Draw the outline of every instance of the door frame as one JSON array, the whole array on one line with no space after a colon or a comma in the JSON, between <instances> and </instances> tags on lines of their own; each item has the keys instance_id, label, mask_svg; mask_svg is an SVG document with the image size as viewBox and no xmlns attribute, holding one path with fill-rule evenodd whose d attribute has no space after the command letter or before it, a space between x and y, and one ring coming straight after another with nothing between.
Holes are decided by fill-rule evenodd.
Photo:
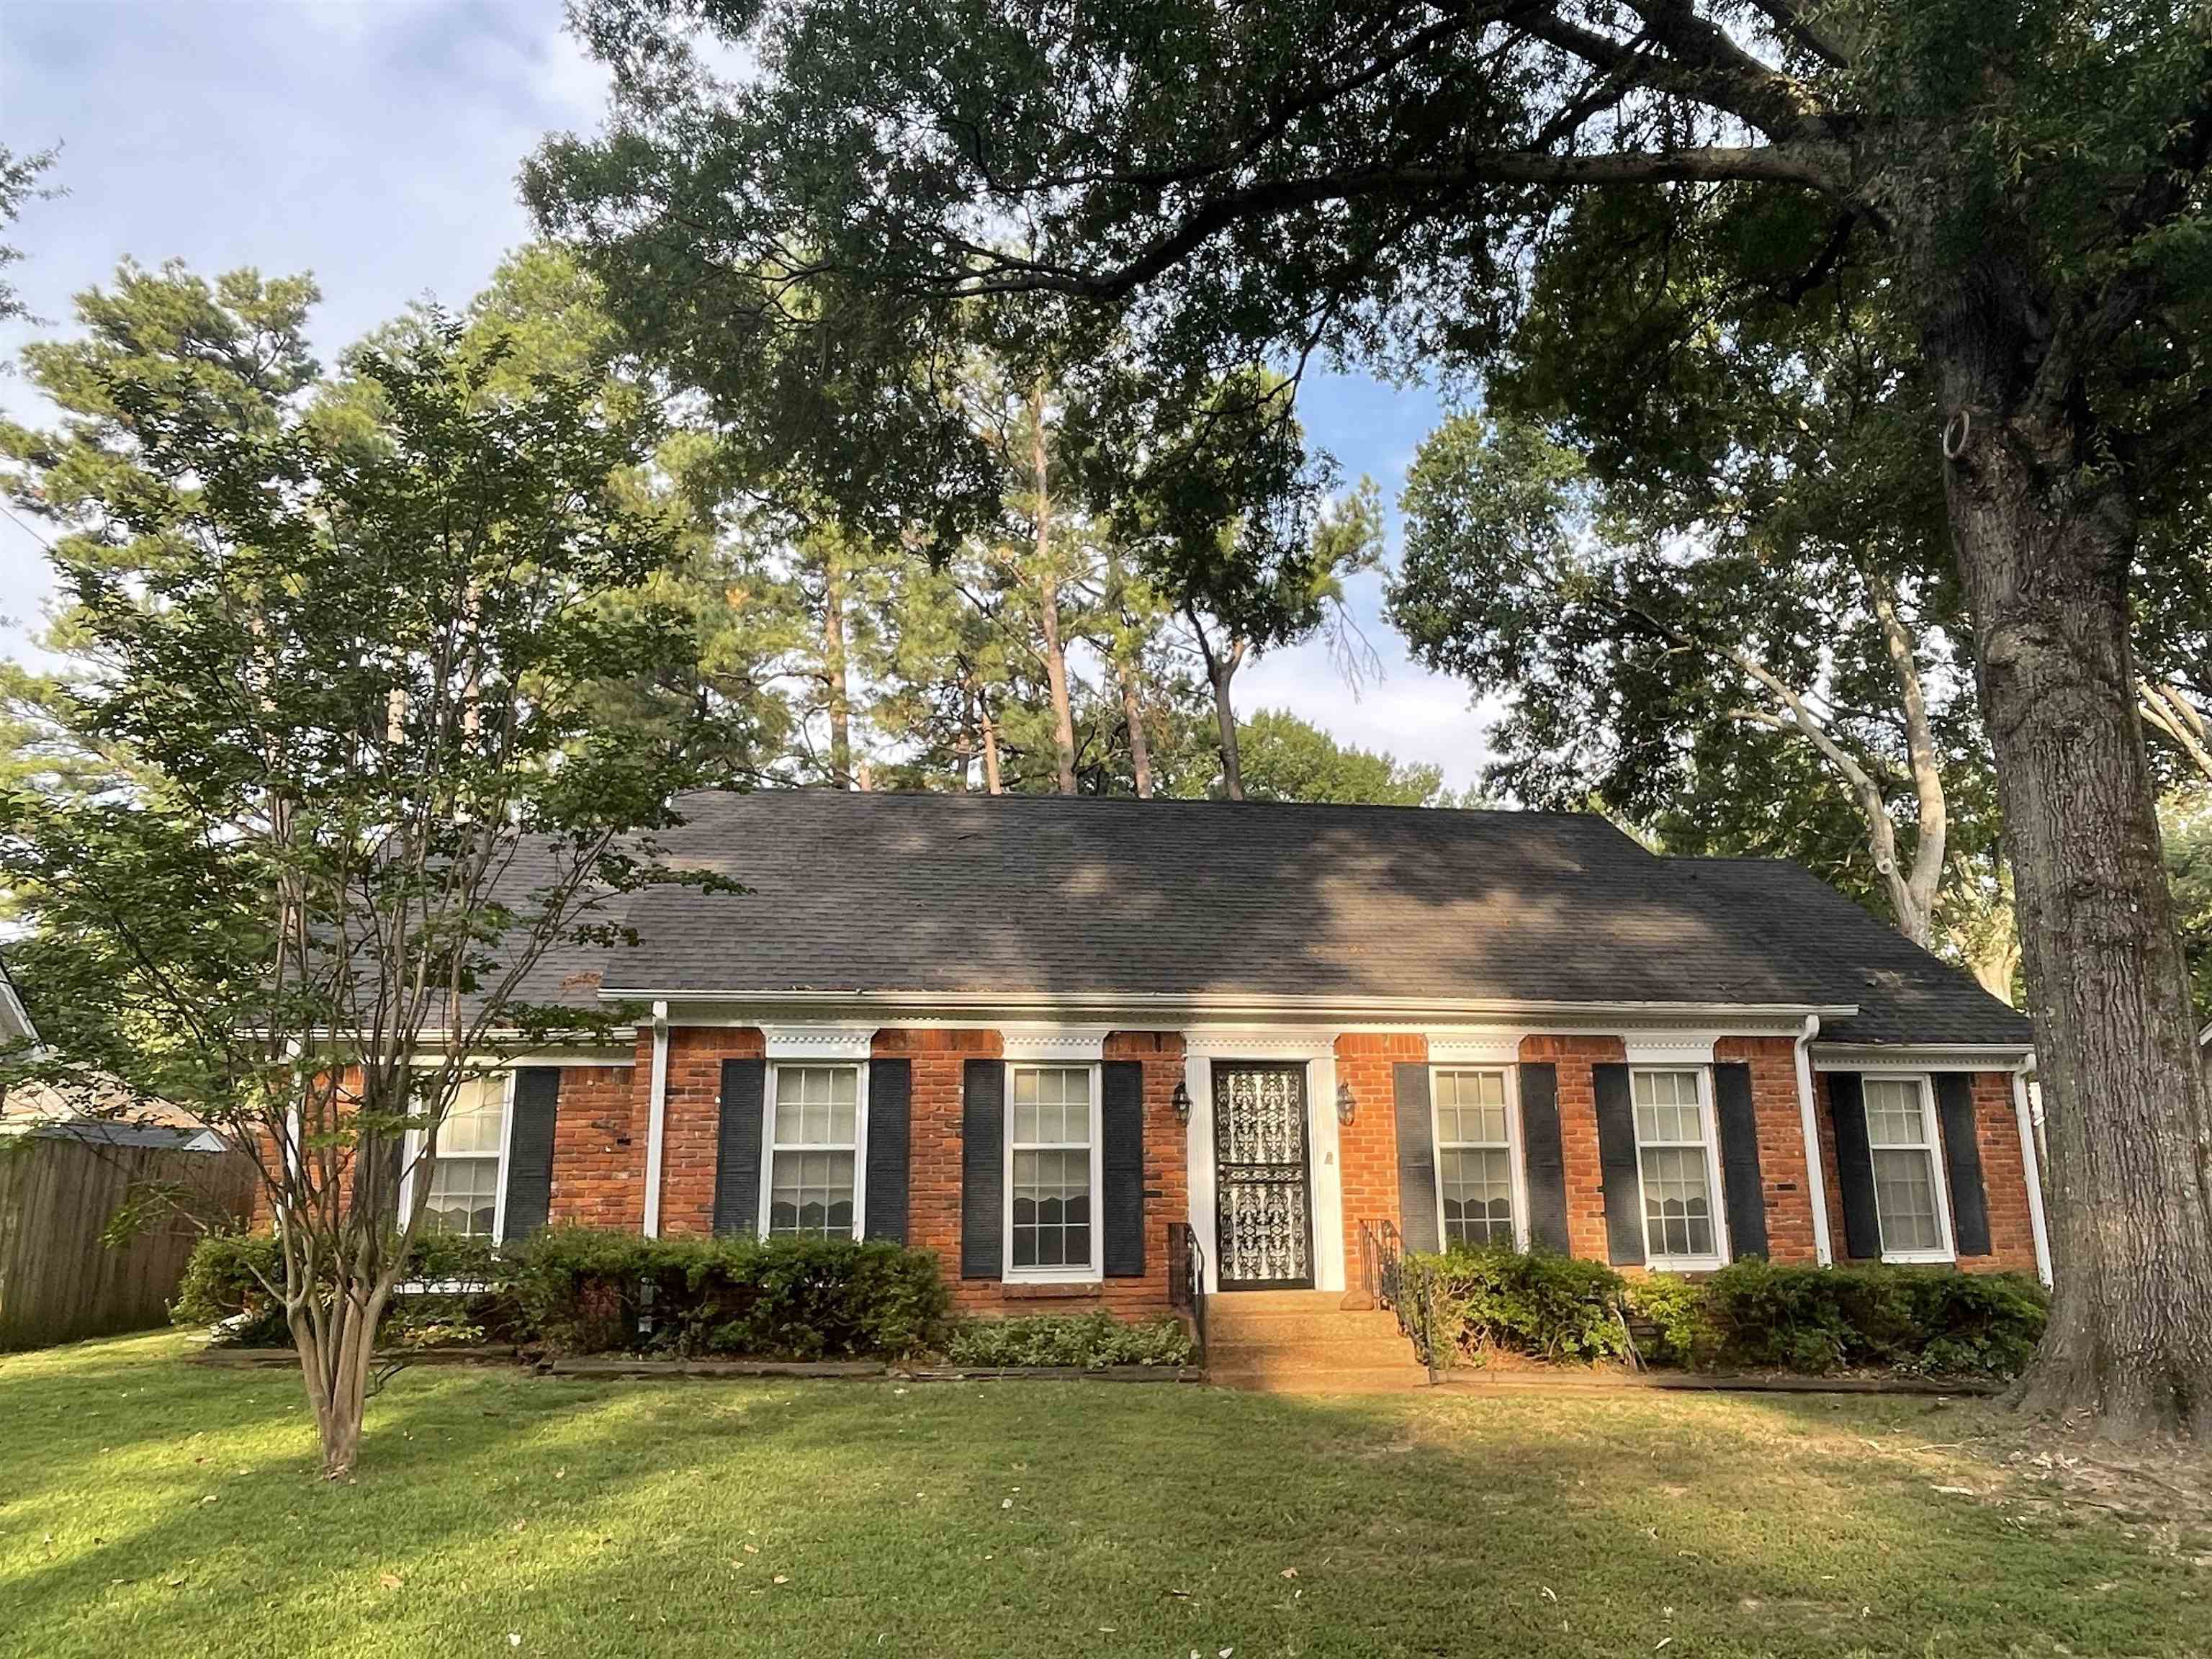
<instances>
[{"instance_id":1,"label":"door frame","mask_svg":"<svg viewBox=\"0 0 2212 1659\"><path fill-rule=\"evenodd\" d=\"M1211 1060L1209 1070L1209 1129L1214 1152L1212 1165L1214 1217L1215 1289L1223 1292L1274 1290L1312 1290L1321 1282L1314 1214L1314 1157L1312 1066L1310 1060L1292 1059L1247 1059L1225 1056ZM1238 1072L1280 1072L1295 1077L1299 1097L1297 1117L1300 1145L1301 1221L1304 1228L1305 1273L1302 1278L1274 1279L1232 1279L1227 1276L1228 1252L1222 1236L1225 1217L1221 1200L1224 1181L1219 1154L1222 1133L1220 1096L1225 1073Z\"/></svg>"}]
</instances>

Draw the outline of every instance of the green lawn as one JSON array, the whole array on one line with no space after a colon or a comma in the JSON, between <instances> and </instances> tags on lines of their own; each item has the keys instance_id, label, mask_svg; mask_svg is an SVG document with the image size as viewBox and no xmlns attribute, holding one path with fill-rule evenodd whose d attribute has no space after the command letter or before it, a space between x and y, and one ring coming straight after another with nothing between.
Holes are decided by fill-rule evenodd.
<instances>
[{"instance_id":1,"label":"green lawn","mask_svg":"<svg viewBox=\"0 0 2212 1659\"><path fill-rule=\"evenodd\" d=\"M374 1405L358 1480L333 1488L313 1479L313 1437L294 1375L194 1367L184 1339L160 1334L0 1358L0 1653L59 1656L752 1655L1306 1655L1717 1654L2187 1654L2212 1647L2212 1532L2183 1499L2161 1517L2063 1498L2031 1463L2006 1462L1992 1408L1928 1401L1710 1395L1483 1398L1449 1395L1322 1401L1116 1383L577 1382L456 1369L407 1372Z\"/></svg>"}]
</instances>

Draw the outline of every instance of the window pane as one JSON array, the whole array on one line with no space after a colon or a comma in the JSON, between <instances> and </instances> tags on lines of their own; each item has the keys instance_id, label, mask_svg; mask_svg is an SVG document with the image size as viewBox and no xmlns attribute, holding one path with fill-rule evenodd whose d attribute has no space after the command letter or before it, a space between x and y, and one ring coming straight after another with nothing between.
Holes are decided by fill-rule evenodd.
<instances>
[{"instance_id":1,"label":"window pane","mask_svg":"<svg viewBox=\"0 0 2212 1659\"><path fill-rule=\"evenodd\" d=\"M496 1212L498 1162L496 1157L442 1158L431 1176L424 1202L425 1224L430 1231L477 1237L492 1236Z\"/></svg>"},{"instance_id":2,"label":"window pane","mask_svg":"<svg viewBox=\"0 0 2212 1659\"><path fill-rule=\"evenodd\" d=\"M507 1082L503 1075L465 1079L460 1084L437 1136L440 1152L460 1156L483 1154L496 1156L500 1149Z\"/></svg>"},{"instance_id":3,"label":"window pane","mask_svg":"<svg viewBox=\"0 0 2212 1659\"><path fill-rule=\"evenodd\" d=\"M1017 1267L1087 1267L1091 1261L1091 1220L1090 1161L1087 1151L1017 1151L1013 1156L1012 1224L1012 1265Z\"/></svg>"},{"instance_id":4,"label":"window pane","mask_svg":"<svg viewBox=\"0 0 2212 1659\"><path fill-rule=\"evenodd\" d=\"M848 1237L853 1230L854 1210L854 1155L849 1152L799 1152L779 1150L773 1155L769 1230L771 1235L789 1234Z\"/></svg>"},{"instance_id":5,"label":"window pane","mask_svg":"<svg viewBox=\"0 0 2212 1659\"><path fill-rule=\"evenodd\" d=\"M1937 1217L1931 1155L1923 1149L1900 1150L1876 1148L1873 1153L1877 1206L1882 1244L1884 1250L1932 1251L1942 1247Z\"/></svg>"},{"instance_id":6,"label":"window pane","mask_svg":"<svg viewBox=\"0 0 2212 1659\"><path fill-rule=\"evenodd\" d=\"M1631 1073L1638 1141L1642 1143L1701 1143L1703 1139L1702 1112L1699 1102L1697 1074L1693 1072L1638 1072Z\"/></svg>"},{"instance_id":7,"label":"window pane","mask_svg":"<svg viewBox=\"0 0 2212 1659\"><path fill-rule=\"evenodd\" d=\"M780 1066L775 1069L775 1108L773 1116L773 1140L780 1146L853 1146L856 1143L857 1068Z\"/></svg>"},{"instance_id":8,"label":"window pane","mask_svg":"<svg viewBox=\"0 0 2212 1659\"><path fill-rule=\"evenodd\" d=\"M1504 1074L1499 1072L1439 1072L1435 1078L1438 1140L1444 1144L1504 1145L1507 1139Z\"/></svg>"},{"instance_id":9,"label":"window pane","mask_svg":"<svg viewBox=\"0 0 2212 1659\"><path fill-rule=\"evenodd\" d=\"M1012 1141L1017 1145L1087 1146L1090 1142L1090 1075L1087 1068L1051 1068L1018 1067L1014 1070Z\"/></svg>"},{"instance_id":10,"label":"window pane","mask_svg":"<svg viewBox=\"0 0 2212 1659\"><path fill-rule=\"evenodd\" d=\"M1645 1148L1641 1154L1641 1173L1648 1245L1651 1254L1666 1256L1711 1255L1717 1253L1705 1154L1698 1148Z\"/></svg>"},{"instance_id":11,"label":"window pane","mask_svg":"<svg viewBox=\"0 0 2212 1659\"><path fill-rule=\"evenodd\" d=\"M1867 1081L1863 1089L1870 1145L1875 1146L1921 1146L1929 1144L1920 1088L1917 1080L1878 1079Z\"/></svg>"},{"instance_id":12,"label":"window pane","mask_svg":"<svg viewBox=\"0 0 2212 1659\"><path fill-rule=\"evenodd\" d=\"M1510 1158L1504 1150L1444 1150L1438 1154L1442 1191L1443 1229L1446 1243L1511 1244L1514 1238Z\"/></svg>"}]
</instances>

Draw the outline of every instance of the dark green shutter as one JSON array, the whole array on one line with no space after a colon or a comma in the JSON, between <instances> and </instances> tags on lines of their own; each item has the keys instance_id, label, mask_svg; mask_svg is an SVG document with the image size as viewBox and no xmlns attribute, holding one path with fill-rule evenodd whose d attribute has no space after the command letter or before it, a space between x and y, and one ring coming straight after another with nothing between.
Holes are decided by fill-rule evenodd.
<instances>
[{"instance_id":1,"label":"dark green shutter","mask_svg":"<svg viewBox=\"0 0 2212 1659\"><path fill-rule=\"evenodd\" d=\"M1005 1066L998 1060L972 1059L965 1063L963 1080L962 1277L972 1279L1000 1280L1004 1271L1004 1128Z\"/></svg>"},{"instance_id":2,"label":"dark green shutter","mask_svg":"<svg viewBox=\"0 0 2212 1659\"><path fill-rule=\"evenodd\" d=\"M1934 1079L1942 1133L1955 1251L1959 1256L1988 1256L1991 1252L1985 1188L1977 1134L1970 1075L1963 1073L1938 1073Z\"/></svg>"},{"instance_id":3,"label":"dark green shutter","mask_svg":"<svg viewBox=\"0 0 2212 1659\"><path fill-rule=\"evenodd\" d=\"M1843 1201L1846 1255L1852 1259L1877 1260L1881 1253L1878 1212L1861 1075L1853 1073L1838 1072L1826 1073L1836 1152L1837 1176Z\"/></svg>"},{"instance_id":4,"label":"dark green shutter","mask_svg":"<svg viewBox=\"0 0 2212 1659\"><path fill-rule=\"evenodd\" d=\"M867 1134L864 1237L903 1244L908 1238L911 1083L911 1063L903 1058L873 1059L868 1063Z\"/></svg>"},{"instance_id":5,"label":"dark green shutter","mask_svg":"<svg viewBox=\"0 0 2212 1659\"><path fill-rule=\"evenodd\" d=\"M1604 1206L1608 1238L1608 1261L1614 1265L1642 1264L1645 1260L1639 1167L1629 1070L1626 1065L1603 1064L1592 1066Z\"/></svg>"},{"instance_id":6,"label":"dark green shutter","mask_svg":"<svg viewBox=\"0 0 2212 1659\"><path fill-rule=\"evenodd\" d=\"M722 1063L719 1115L714 1227L716 1233L749 1235L759 1231L759 1199L767 1062L762 1059L730 1059Z\"/></svg>"},{"instance_id":7,"label":"dark green shutter","mask_svg":"<svg viewBox=\"0 0 2212 1659\"><path fill-rule=\"evenodd\" d=\"M1394 1079L1401 1237L1407 1250L1434 1252L1441 1248L1429 1069L1425 1063L1400 1063L1394 1066Z\"/></svg>"},{"instance_id":8,"label":"dark green shutter","mask_svg":"<svg viewBox=\"0 0 2212 1659\"><path fill-rule=\"evenodd\" d=\"M1103 1273L1109 1277L1141 1277L1145 1272L1143 1065L1133 1061L1108 1061L1102 1066L1101 1115L1103 1181Z\"/></svg>"},{"instance_id":9,"label":"dark green shutter","mask_svg":"<svg viewBox=\"0 0 2212 1659\"><path fill-rule=\"evenodd\" d=\"M1523 1155L1529 1203L1528 1237L1532 1247L1565 1255L1571 1254L1561 1129L1557 1097L1557 1066L1550 1063L1520 1066L1519 1082Z\"/></svg>"},{"instance_id":10,"label":"dark green shutter","mask_svg":"<svg viewBox=\"0 0 2212 1659\"><path fill-rule=\"evenodd\" d=\"M522 1239L542 1230L548 1222L560 1071L555 1067L519 1067L514 1076L508 1137L503 1232L504 1239Z\"/></svg>"},{"instance_id":11,"label":"dark green shutter","mask_svg":"<svg viewBox=\"0 0 2212 1659\"><path fill-rule=\"evenodd\" d=\"M1766 1256L1769 1248L1762 1178L1750 1066L1742 1063L1719 1063L1713 1071L1725 1206L1732 1257Z\"/></svg>"}]
</instances>

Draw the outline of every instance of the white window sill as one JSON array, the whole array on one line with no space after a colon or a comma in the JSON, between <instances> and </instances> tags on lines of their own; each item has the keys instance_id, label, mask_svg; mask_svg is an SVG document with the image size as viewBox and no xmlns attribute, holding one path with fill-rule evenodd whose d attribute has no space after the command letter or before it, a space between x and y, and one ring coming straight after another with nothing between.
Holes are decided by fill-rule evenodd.
<instances>
[{"instance_id":1,"label":"white window sill","mask_svg":"<svg viewBox=\"0 0 2212 1659\"><path fill-rule=\"evenodd\" d=\"M1089 1268L1067 1270L1024 1269L1006 1268L1002 1273L1002 1283L1012 1285L1029 1284L1068 1285L1103 1285L1103 1272Z\"/></svg>"},{"instance_id":2,"label":"white window sill","mask_svg":"<svg viewBox=\"0 0 2212 1659\"><path fill-rule=\"evenodd\" d=\"M1694 1257L1648 1257L1644 1265L1649 1271L1664 1273L1698 1273L1717 1271L1729 1264L1717 1255Z\"/></svg>"},{"instance_id":3,"label":"white window sill","mask_svg":"<svg viewBox=\"0 0 2212 1659\"><path fill-rule=\"evenodd\" d=\"M1884 1251L1880 1259L1887 1265L1954 1265L1956 1259L1954 1252L1946 1249L1907 1251Z\"/></svg>"}]
</instances>

